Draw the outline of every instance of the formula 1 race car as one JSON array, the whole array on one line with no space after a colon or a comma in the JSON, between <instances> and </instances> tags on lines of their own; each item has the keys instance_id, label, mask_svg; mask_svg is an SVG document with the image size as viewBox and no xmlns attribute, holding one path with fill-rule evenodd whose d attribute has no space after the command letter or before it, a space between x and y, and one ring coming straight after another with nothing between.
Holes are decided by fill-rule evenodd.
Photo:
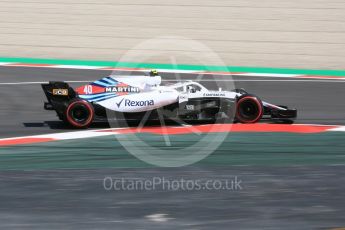
<instances>
[{"instance_id":1,"label":"formula 1 race car","mask_svg":"<svg viewBox=\"0 0 345 230\"><path fill-rule=\"evenodd\" d=\"M258 97L248 93L242 89L237 89L230 91L223 91L220 89L216 91L209 90L199 83L192 81L181 82L174 84L161 85L161 77L154 71L148 76L116 76L112 75L83 86L74 89L64 82L51 82L42 85L43 90L48 100L44 105L45 110L55 110L59 119L72 126L78 128L85 128L95 121L109 121L109 119L140 120L148 113L147 120L157 120L160 118L185 121L206 121L213 122L221 118L231 122L250 123L256 123L263 119L267 119L277 121L290 121L297 117L297 113L296 109L290 109L284 106L278 106L263 101ZM114 117L109 118L108 112L115 114Z\"/></svg>"}]
</instances>

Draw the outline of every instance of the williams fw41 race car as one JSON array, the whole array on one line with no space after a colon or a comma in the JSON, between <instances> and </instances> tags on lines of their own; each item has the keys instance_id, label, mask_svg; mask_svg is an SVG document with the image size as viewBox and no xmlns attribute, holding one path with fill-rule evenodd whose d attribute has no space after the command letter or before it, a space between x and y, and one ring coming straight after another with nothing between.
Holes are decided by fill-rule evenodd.
<instances>
[{"instance_id":1,"label":"williams fw41 race car","mask_svg":"<svg viewBox=\"0 0 345 230\"><path fill-rule=\"evenodd\" d=\"M216 91L209 90L197 82L189 81L181 82L174 84L161 85L161 78L155 71L151 71L150 76L118 76L112 75L83 86L74 89L64 82L50 82L47 84L41 84L48 101L44 103L45 110L55 110L59 119L72 126L78 128L86 128L93 122L99 121L124 120L134 120L141 121L145 115L147 120L170 120L205 122L217 122L218 119L225 120L229 122L255 123L265 119L281 122L291 122L297 115L296 109L290 109L284 106L279 106L268 103L242 89L237 89L230 91L223 91L220 89ZM110 119L109 112L114 115Z\"/></svg>"}]
</instances>

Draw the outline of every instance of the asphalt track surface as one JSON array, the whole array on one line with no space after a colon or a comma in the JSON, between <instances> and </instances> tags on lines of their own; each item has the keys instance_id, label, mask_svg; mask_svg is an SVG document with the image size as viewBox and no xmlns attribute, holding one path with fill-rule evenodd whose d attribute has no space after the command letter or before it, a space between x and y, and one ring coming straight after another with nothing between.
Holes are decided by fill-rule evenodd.
<instances>
[{"instance_id":1,"label":"asphalt track surface","mask_svg":"<svg viewBox=\"0 0 345 230\"><path fill-rule=\"evenodd\" d=\"M1 107L0 122L1 126L0 137L10 137L63 131L67 130L57 118L54 112L43 110L43 103L46 99L41 89L40 84L27 84L7 85L2 83L27 82L68 81L90 81L99 79L110 74L112 71L38 68L16 67L0 67L0 86ZM197 78L202 79L202 83L208 88L217 89L214 79L220 80L218 84L223 87L223 81L230 81L237 88L244 88L249 92L258 95L264 100L269 102L297 108L299 113L297 123L318 124L334 124L336 125L345 124L345 108L342 103L345 98L345 93L344 89L345 81L302 80L275 78L268 78L246 77L245 76L229 78L229 76L213 76L205 75L201 77L196 74L181 74L177 75L168 73L163 75L163 80L174 80L179 79L192 80ZM77 86L82 85L85 83L73 83L72 86ZM103 127L97 125L98 128Z\"/></svg>"},{"instance_id":2,"label":"asphalt track surface","mask_svg":"<svg viewBox=\"0 0 345 230\"><path fill-rule=\"evenodd\" d=\"M344 166L320 165L318 166L286 166L280 167L258 166L240 166L224 168L201 166L193 166L176 169L128 169L60 170L0 171L0 225L5 229L325 229L344 226L345 222L343 217L345 202L343 197L344 185ZM296 107L299 111L298 123L335 124L345 124L345 109L343 102L345 98L344 83L340 82L305 80L286 81L279 78L255 78L254 77L234 77L236 87L241 88L258 95L269 102ZM45 99L39 84L20 84L12 85L0 84L0 137L9 137L67 131L71 131L58 121L53 112L43 110L42 106ZM152 191L105 191L102 183L105 176L148 179L157 176L173 179L186 178L194 180L199 178L208 179L222 179L237 176L243 181L243 191L164 191L159 189ZM12 67L0 67L0 83L27 82L39 82L52 80L77 81L95 80L110 74L106 71L38 68ZM216 88L214 81L205 76L202 83L211 88ZM198 76L191 74L180 74L181 79L193 79ZM163 79L174 80L173 74L164 74ZM218 79L227 80L227 76L213 76ZM102 128L102 124L94 127Z\"/></svg>"}]
</instances>

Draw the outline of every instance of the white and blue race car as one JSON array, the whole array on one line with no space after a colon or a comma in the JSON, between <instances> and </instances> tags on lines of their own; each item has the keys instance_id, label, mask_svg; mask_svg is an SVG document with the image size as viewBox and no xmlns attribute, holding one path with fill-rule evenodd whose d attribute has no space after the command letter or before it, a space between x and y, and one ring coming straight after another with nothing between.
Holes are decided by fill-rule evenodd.
<instances>
[{"instance_id":1,"label":"white and blue race car","mask_svg":"<svg viewBox=\"0 0 345 230\"><path fill-rule=\"evenodd\" d=\"M258 97L248 93L242 89L237 89L230 91L224 91L220 90L216 91L209 90L199 83L192 81L186 81L168 85L162 85L161 78L156 71L151 71L150 76L114 76L112 75L74 89L64 82L50 82L47 84L41 84L48 101L44 103L45 110L55 110L59 119L76 128L87 128L92 122L101 121L109 121L109 119L141 120L145 115L148 120L157 120L163 118L167 120L174 120L204 122L215 122L218 120L225 120L230 122L251 123L256 123L263 119L267 119L284 122L293 120L297 117L297 113L296 109L290 109L285 106L278 106L263 101ZM114 115L110 119L109 112Z\"/></svg>"}]
</instances>

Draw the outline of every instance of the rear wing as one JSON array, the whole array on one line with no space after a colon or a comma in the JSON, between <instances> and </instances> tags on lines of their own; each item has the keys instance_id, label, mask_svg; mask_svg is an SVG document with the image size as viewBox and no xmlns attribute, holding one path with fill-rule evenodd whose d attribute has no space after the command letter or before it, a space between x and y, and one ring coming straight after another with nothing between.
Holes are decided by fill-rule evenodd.
<instances>
[{"instance_id":1,"label":"rear wing","mask_svg":"<svg viewBox=\"0 0 345 230\"><path fill-rule=\"evenodd\" d=\"M60 119L61 117L62 119L64 111L67 107L69 102L77 96L77 95L73 88L68 85L68 83L62 82L50 82L47 84L43 84L41 85L47 99L47 102L44 102L44 109L47 110L55 110Z\"/></svg>"}]
</instances>

